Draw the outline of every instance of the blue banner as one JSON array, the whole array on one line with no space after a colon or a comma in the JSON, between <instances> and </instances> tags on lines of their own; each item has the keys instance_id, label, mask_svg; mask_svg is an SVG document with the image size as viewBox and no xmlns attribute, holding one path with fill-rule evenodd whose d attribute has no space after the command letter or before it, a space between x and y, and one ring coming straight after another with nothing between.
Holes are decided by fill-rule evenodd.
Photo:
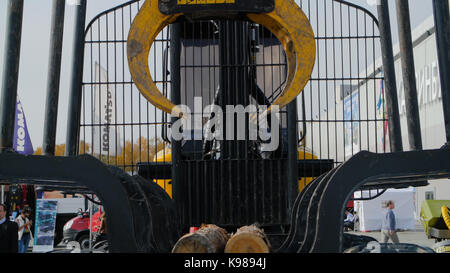
<instances>
[{"instance_id":1,"label":"blue banner","mask_svg":"<svg viewBox=\"0 0 450 273\"><path fill-rule=\"evenodd\" d=\"M17 99L14 130L13 149L19 153L25 155L29 155L34 153L33 147L27 127L25 116L21 103L19 99Z\"/></svg>"},{"instance_id":2,"label":"blue banner","mask_svg":"<svg viewBox=\"0 0 450 273\"><path fill-rule=\"evenodd\" d=\"M58 201L54 200L38 199L36 202L35 227L35 233L33 247L33 252L49 252L53 251L54 244L54 240L56 221L57 209Z\"/></svg>"},{"instance_id":3,"label":"blue banner","mask_svg":"<svg viewBox=\"0 0 450 273\"><path fill-rule=\"evenodd\" d=\"M359 92L354 92L344 100L344 124L345 132L344 136L345 156L349 157L359 152L359 142L360 138L359 131Z\"/></svg>"}]
</instances>

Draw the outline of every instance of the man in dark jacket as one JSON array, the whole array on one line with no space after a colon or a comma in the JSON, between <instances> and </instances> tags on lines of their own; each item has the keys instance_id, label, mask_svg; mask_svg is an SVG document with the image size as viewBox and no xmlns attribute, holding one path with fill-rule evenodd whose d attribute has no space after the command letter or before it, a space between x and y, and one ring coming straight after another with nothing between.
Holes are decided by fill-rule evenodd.
<instances>
[{"instance_id":1,"label":"man in dark jacket","mask_svg":"<svg viewBox=\"0 0 450 273\"><path fill-rule=\"evenodd\" d=\"M16 223L11 221L6 217L7 215L6 207L4 204L0 204L0 253L18 253L18 227Z\"/></svg>"}]
</instances>

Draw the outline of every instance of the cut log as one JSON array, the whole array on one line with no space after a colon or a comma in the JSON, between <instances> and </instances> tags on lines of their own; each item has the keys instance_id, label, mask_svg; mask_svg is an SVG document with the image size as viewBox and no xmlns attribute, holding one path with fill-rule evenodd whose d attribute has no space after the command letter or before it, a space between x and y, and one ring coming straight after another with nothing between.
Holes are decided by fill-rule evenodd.
<instances>
[{"instance_id":1,"label":"cut log","mask_svg":"<svg viewBox=\"0 0 450 273\"><path fill-rule=\"evenodd\" d=\"M202 225L201 228L194 233L186 234L181 238L178 241L173 248L172 253L223 253L226 244L229 238L227 231L215 225Z\"/></svg>"},{"instance_id":2,"label":"cut log","mask_svg":"<svg viewBox=\"0 0 450 273\"><path fill-rule=\"evenodd\" d=\"M235 234L231 236L225 248L225 253L270 253L270 243L268 239L263 230L254 225L250 226L246 226L239 228Z\"/></svg>"}]
</instances>

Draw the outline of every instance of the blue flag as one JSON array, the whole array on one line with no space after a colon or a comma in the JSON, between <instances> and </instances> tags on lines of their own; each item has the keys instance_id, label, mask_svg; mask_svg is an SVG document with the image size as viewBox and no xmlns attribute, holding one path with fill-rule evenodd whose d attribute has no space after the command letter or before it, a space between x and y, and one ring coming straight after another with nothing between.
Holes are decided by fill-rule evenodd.
<instances>
[{"instance_id":1,"label":"blue flag","mask_svg":"<svg viewBox=\"0 0 450 273\"><path fill-rule=\"evenodd\" d=\"M32 144L29 133L27 127L24 111L19 99L17 101L15 119L14 131L13 148L16 151L20 154L27 155L33 154L34 152Z\"/></svg>"},{"instance_id":2,"label":"blue flag","mask_svg":"<svg viewBox=\"0 0 450 273\"><path fill-rule=\"evenodd\" d=\"M383 84L383 80L381 80L381 89L378 103L377 104L377 109L378 111L382 111L383 109L382 110L383 102L383 89L384 91Z\"/></svg>"}]
</instances>

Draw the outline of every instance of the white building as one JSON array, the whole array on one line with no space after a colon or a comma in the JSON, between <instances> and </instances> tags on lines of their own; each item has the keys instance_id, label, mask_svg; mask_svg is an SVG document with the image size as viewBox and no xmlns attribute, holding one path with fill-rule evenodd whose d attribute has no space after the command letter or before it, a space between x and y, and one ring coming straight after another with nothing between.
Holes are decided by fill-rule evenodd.
<instances>
[{"instance_id":1,"label":"white building","mask_svg":"<svg viewBox=\"0 0 450 273\"><path fill-rule=\"evenodd\" d=\"M370 80L366 82L353 81L350 86L342 86L335 91L335 105L325 111L321 110L320 118L324 119L349 120L349 122L324 123L317 126L308 132L306 146L315 151L321 151L320 158L332 158L337 162L343 162L353 155L362 150L380 153L389 152L388 132L385 127L385 123L381 121L367 122L350 122L350 120L370 120L383 118L383 112L378 106L380 100L381 86L381 80ZM415 29L412 34L414 51L418 98L423 149L437 149L443 146L446 141L441 88L437 54L435 33L433 16L431 16ZM419 214L421 205L425 199L450 199L450 179L429 181L429 186L415 188L414 201L416 218ZM403 146L404 151L410 150L406 120L406 108L399 45L395 45L393 50L394 54ZM361 78L382 76L382 61L380 56L376 62L368 67L366 71L360 73ZM320 132L345 132L331 137L321 133L321 141L314 140L312 136L319 136Z\"/></svg>"}]
</instances>

